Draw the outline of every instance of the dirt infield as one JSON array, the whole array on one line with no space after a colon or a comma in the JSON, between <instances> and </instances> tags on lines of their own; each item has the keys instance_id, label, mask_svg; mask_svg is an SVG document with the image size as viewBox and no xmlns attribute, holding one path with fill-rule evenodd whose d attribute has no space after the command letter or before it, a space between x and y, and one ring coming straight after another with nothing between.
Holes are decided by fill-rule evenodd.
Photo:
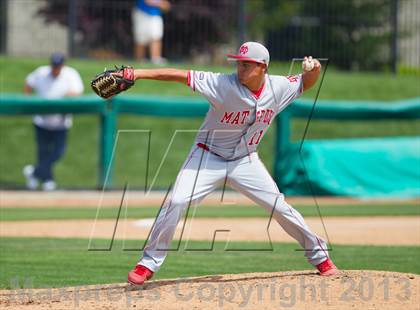
<instances>
[{"instance_id":1,"label":"dirt infield","mask_svg":"<svg viewBox=\"0 0 420 310\"><path fill-rule=\"evenodd\" d=\"M420 310L420 275L377 271L343 271L337 276L326 278L321 277L312 271L218 275L152 281L141 288L134 288L124 283L52 289L0 290L0 309L11 309L37 310L52 309L137 309L147 310L166 309L172 310L194 309L200 310L229 309L300 309L323 310L374 309L389 310L393 309ZM420 245L420 216L400 216L396 217L324 217L324 225L319 218L304 218L312 230L327 240L324 226L332 244L382 245ZM230 233L217 234L216 240L247 241L268 241L268 230L272 242L294 242L274 220L269 226L269 218L196 218L187 221L183 229L181 221L174 238L179 238L183 230L183 240L212 240L216 229L230 230ZM47 220L43 221L21 221L0 222L0 237L13 236L27 237L84 238L111 238L116 222L112 220ZM107 193L102 197L100 192L63 192L46 195L42 193L10 193L0 192L0 207L90 207L95 208L99 205L113 207L120 203L120 192ZM146 239L154 221L150 218L138 220L120 220L115 234L116 239ZM151 196L145 199L140 192L134 196L128 196L130 205L143 206L158 205L162 195ZM347 199L326 199L317 200L320 205L337 204L359 204L367 201ZM244 205L253 203L233 194L228 194L228 202ZM313 198L290 198L289 202L293 204L314 204ZM208 205L221 204L217 195L206 200Z\"/></svg>"},{"instance_id":2,"label":"dirt infield","mask_svg":"<svg viewBox=\"0 0 420 310\"><path fill-rule=\"evenodd\" d=\"M123 191L58 191L52 192L30 191L5 191L0 190L0 205L2 208L13 207L67 207L91 207L95 208L99 206L104 207L114 207L120 205L123 194ZM387 199L363 200L346 197L285 197L290 204L309 205L315 205L315 199L320 206L345 204L348 205L353 205L371 203L387 204L392 203L419 204L419 200L414 199L406 200L391 200ZM131 206L160 206L165 196L166 192L161 192L157 191L146 194L141 191L128 191L125 196L125 203ZM224 204L255 205L252 201L237 192L229 191L224 193L222 203L222 191L216 191L209 195L200 205L211 205L211 206Z\"/></svg>"},{"instance_id":3,"label":"dirt infield","mask_svg":"<svg viewBox=\"0 0 420 310\"><path fill-rule=\"evenodd\" d=\"M420 275L371 271L344 271L336 276L325 278L318 276L314 271L300 271L298 272L266 273L256 273L232 275L217 275L171 280L152 281L141 288L136 289L125 284L88 286L62 289L48 289L0 291L0 306L5 309L31 309L35 310L52 309L165 309L171 310L196 309L204 310L225 309L297 309L325 310L371 309L392 310L397 309L412 310L419 309L420 291Z\"/></svg>"},{"instance_id":4,"label":"dirt infield","mask_svg":"<svg viewBox=\"0 0 420 310\"><path fill-rule=\"evenodd\" d=\"M420 217L416 216L404 217L324 217L324 223L331 243L336 244L381 245L420 245ZM182 238L184 240L213 240L215 230L230 230L230 233L217 234L216 240L246 241L269 241L267 229L273 242L295 242L274 220L269 224L269 219L259 218L216 218L212 219L199 218L186 221ZM88 220L46 220L43 221L2 222L0 229L0 236L39 237L53 237L66 238L70 237L87 238L112 238L116 220L100 220L96 221ZM118 224L115 236L116 239L146 239L155 219L150 218L141 220L121 220ZM322 223L319 218L307 218L306 220L311 229L323 238L327 239ZM175 239L179 239L183 225L182 221L177 228Z\"/></svg>"}]
</instances>

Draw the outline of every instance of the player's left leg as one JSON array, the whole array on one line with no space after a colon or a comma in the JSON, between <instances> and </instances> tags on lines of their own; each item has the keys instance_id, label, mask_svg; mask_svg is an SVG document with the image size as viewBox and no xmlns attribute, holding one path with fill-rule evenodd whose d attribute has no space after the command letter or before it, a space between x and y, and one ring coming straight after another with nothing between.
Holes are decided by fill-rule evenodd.
<instances>
[{"instance_id":1,"label":"player's left leg","mask_svg":"<svg viewBox=\"0 0 420 310\"><path fill-rule=\"evenodd\" d=\"M314 233L310 229L299 212L292 207L284 200L284 196L278 189L276 184L259 158L257 153L252 153L251 155L231 163L228 168L228 184L255 202L263 207L269 212L273 212L273 217L289 235L296 239L305 251L305 255L310 263L316 267L328 260L329 256L326 242L324 241Z\"/></svg>"}]
</instances>

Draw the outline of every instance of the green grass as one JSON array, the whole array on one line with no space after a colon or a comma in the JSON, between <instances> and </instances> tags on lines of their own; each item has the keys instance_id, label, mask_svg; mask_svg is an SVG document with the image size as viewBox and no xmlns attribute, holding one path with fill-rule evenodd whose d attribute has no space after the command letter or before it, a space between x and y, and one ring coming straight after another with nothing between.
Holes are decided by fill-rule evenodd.
<instances>
[{"instance_id":1,"label":"green grass","mask_svg":"<svg viewBox=\"0 0 420 310\"><path fill-rule=\"evenodd\" d=\"M85 219L95 219L97 210L94 208L61 208L4 208L0 209L0 221L46 220ZM383 205L374 204L372 205L354 205L348 206L344 205L336 206L320 206L320 211L323 216L416 216L420 215L420 206L399 204ZM256 206L223 206L217 207L199 206L195 215L196 218L237 218L260 217L269 217L269 214L261 208ZM130 208L127 212L127 218L133 219L150 218L156 217L159 210L157 207L140 207L138 208ZM294 206L304 217L318 217L318 211L316 206ZM102 208L98 215L98 219L117 219L118 208ZM121 217L125 217L125 210L122 209Z\"/></svg>"},{"instance_id":2,"label":"green grass","mask_svg":"<svg viewBox=\"0 0 420 310\"><path fill-rule=\"evenodd\" d=\"M393 100L420 96L418 76L403 75L395 76L390 74L342 72L329 68L320 95L320 99L377 100ZM73 127L69 135L68 148L64 157L57 165L55 170L57 183L64 188L94 188L97 183L98 151L98 117L90 115L76 115ZM36 161L34 135L30 116L0 116L0 187L5 188L23 187L24 181L21 171L23 166ZM388 121L365 122L312 121L307 135L307 139L325 139L380 136L410 136L417 135L420 129L419 121ZM197 130L203 119L169 119L123 115L118 119L118 129L152 129L151 154L149 177L154 176L175 129ZM126 133L120 136L115 155L116 163L114 181L115 187L121 187L127 182L133 187L144 187L147 141L141 134ZM38 66L47 63L47 59L16 58L0 56L0 93L21 93L24 81L27 74ZM177 138L156 184L160 188L166 188L173 182L180 167L194 140L195 133L187 133ZM148 81L141 81L130 90L130 94L155 94L173 96L198 96L182 84ZM92 93L88 83L96 73L113 65L114 61L101 61L72 59L67 63L80 71L86 88L85 94ZM259 147L261 157L270 171L273 166L274 129L270 129ZM292 141L301 140L306 124L306 120L293 120L292 125ZM194 68L213 71L231 72L235 69L230 66L197 66L184 64L173 66L185 68ZM289 64L273 63L270 69L272 74L288 74ZM305 93L306 98L314 98L315 90Z\"/></svg>"},{"instance_id":3,"label":"green grass","mask_svg":"<svg viewBox=\"0 0 420 310\"><path fill-rule=\"evenodd\" d=\"M389 73L373 73L347 72L337 71L331 66L328 70L325 79L320 98L325 99L374 100L382 100L387 101L420 96L420 91L417 86L420 76L416 75L401 75L395 76ZM0 64L2 68L0 83L0 92L17 93L22 92L24 80L27 74L39 66L48 64L48 58L28 58L0 56ZM80 73L83 79L85 87L85 93L91 93L89 82L97 73L102 71L105 67L112 68L114 64L129 64L138 67L133 61L127 60L104 61L92 60L70 59L67 64L77 69ZM137 86L129 91L133 94L156 94L176 96L191 95L191 91L181 84L147 81L141 81ZM231 65L216 66L185 64L170 64L169 66L180 68L208 71L231 72L236 69ZM280 63L272 62L270 66L270 73L284 75L289 74L290 63ZM314 90L304 96L310 98L314 95ZM299 66L295 63L292 72L299 70ZM143 68L151 68L151 65L142 65Z\"/></svg>"},{"instance_id":4,"label":"green grass","mask_svg":"<svg viewBox=\"0 0 420 310\"><path fill-rule=\"evenodd\" d=\"M122 251L121 245L117 242L112 251L99 252L95 251L87 251L88 239L8 238L2 238L0 245L0 288L10 288L17 280L21 287L28 279L33 287L58 287L76 285L125 282L127 273L137 261L140 254L138 251ZM213 274L286 271L308 269L312 268L305 260L301 251L296 251L296 244L274 244L273 251L258 252L254 251L238 252L223 252L224 242L216 242L214 251L210 252L204 251L193 252L189 251L172 251L155 279L195 276ZM420 273L419 247L351 246L334 246L331 255L339 267L343 269L362 269ZM267 245L259 243L235 243L235 246L250 246L259 247ZM193 242L193 246L203 246L209 244L202 242Z\"/></svg>"}]
</instances>

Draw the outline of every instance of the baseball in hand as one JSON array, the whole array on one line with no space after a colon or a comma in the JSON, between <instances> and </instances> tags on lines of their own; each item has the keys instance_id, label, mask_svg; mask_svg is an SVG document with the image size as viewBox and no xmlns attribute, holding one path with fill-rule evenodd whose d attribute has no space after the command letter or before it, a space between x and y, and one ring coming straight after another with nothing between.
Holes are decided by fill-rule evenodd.
<instances>
[{"instance_id":1,"label":"baseball in hand","mask_svg":"<svg viewBox=\"0 0 420 310\"><path fill-rule=\"evenodd\" d=\"M314 67L315 63L313 59L312 60L312 56L308 56L310 57L305 57L302 63L302 67L304 71L311 71Z\"/></svg>"}]
</instances>

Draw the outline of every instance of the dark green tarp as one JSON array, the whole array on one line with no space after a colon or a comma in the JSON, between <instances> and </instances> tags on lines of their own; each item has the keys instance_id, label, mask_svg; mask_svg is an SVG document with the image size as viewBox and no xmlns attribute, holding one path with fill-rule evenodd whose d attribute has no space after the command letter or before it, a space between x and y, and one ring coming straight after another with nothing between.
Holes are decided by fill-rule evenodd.
<instances>
[{"instance_id":1,"label":"dark green tarp","mask_svg":"<svg viewBox=\"0 0 420 310\"><path fill-rule=\"evenodd\" d=\"M285 159L289 171L285 178L285 182L281 190L290 195L311 195L312 191L316 195L329 195L350 196L364 198L377 198L381 197L406 198L420 197L420 137L394 137L388 138L349 139L341 140L309 140L304 143L301 151L299 154L299 145L293 144Z\"/></svg>"}]
</instances>

